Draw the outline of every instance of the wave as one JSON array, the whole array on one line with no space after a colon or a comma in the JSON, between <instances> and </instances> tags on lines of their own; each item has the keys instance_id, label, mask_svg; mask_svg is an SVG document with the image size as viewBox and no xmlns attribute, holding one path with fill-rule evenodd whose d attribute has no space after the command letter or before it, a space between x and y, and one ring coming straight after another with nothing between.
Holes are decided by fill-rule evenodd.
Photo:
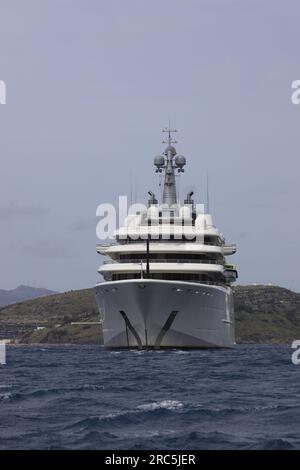
<instances>
[{"instance_id":1,"label":"wave","mask_svg":"<svg viewBox=\"0 0 300 470\"><path fill-rule=\"evenodd\" d=\"M62 402L66 402L70 401L74 402L74 393L82 393L90 391L100 391L104 390L104 385L88 384L83 384L79 386L71 388L57 388L41 389L30 391L26 391L15 393L6 391L0 394L0 402L7 401L24 401L36 398L41 399L50 397L55 398L60 398ZM79 395L78 400L84 398ZM75 400L76 403L76 397Z\"/></svg>"},{"instance_id":2,"label":"wave","mask_svg":"<svg viewBox=\"0 0 300 470\"><path fill-rule=\"evenodd\" d=\"M177 350L147 351L108 351L98 347L60 346L55 348L43 347L47 352L32 348L13 348L9 350L10 364L1 370L0 401L1 426L0 433L0 448L126 449L291 449L300 448L299 426L300 420L299 386L296 377L296 367L286 365L290 357L290 351L282 347L275 349L271 346L246 346L230 351L193 351ZM287 382L290 390L287 395Z\"/></svg>"},{"instance_id":3,"label":"wave","mask_svg":"<svg viewBox=\"0 0 300 470\"><path fill-rule=\"evenodd\" d=\"M164 400L159 402L155 402L139 405L137 408L141 410L150 411L156 410L160 409L175 410L182 408L184 406L182 402L174 400Z\"/></svg>"},{"instance_id":4,"label":"wave","mask_svg":"<svg viewBox=\"0 0 300 470\"><path fill-rule=\"evenodd\" d=\"M12 388L12 385L10 384L0 384L0 389L3 389Z\"/></svg>"},{"instance_id":5,"label":"wave","mask_svg":"<svg viewBox=\"0 0 300 470\"><path fill-rule=\"evenodd\" d=\"M97 428L103 425L104 422L112 423L114 422L119 425L127 424L127 425L131 424L131 419L141 418L142 422L144 417L150 413L165 412L170 413L175 412L183 408L184 404L182 402L174 400L162 400L162 401L147 403L137 406L136 408L113 411L104 415L91 417L80 420L68 425L64 428L65 430L70 429L80 428L81 431L88 429Z\"/></svg>"},{"instance_id":6,"label":"wave","mask_svg":"<svg viewBox=\"0 0 300 470\"><path fill-rule=\"evenodd\" d=\"M281 438L265 439L261 438L263 439L260 440L256 443L250 446L248 446L248 449L257 450L291 450L295 448L294 446L289 440Z\"/></svg>"},{"instance_id":7,"label":"wave","mask_svg":"<svg viewBox=\"0 0 300 470\"><path fill-rule=\"evenodd\" d=\"M134 409L116 411L99 418L100 420L113 419L122 417L130 415L137 415L151 412L160 410L173 411L180 409L184 406L181 402L173 400L163 400L159 402L146 403L146 404L139 405Z\"/></svg>"},{"instance_id":8,"label":"wave","mask_svg":"<svg viewBox=\"0 0 300 470\"><path fill-rule=\"evenodd\" d=\"M14 394L9 392L4 393L0 394L0 402L5 401L7 401L11 400L14 396Z\"/></svg>"}]
</instances>

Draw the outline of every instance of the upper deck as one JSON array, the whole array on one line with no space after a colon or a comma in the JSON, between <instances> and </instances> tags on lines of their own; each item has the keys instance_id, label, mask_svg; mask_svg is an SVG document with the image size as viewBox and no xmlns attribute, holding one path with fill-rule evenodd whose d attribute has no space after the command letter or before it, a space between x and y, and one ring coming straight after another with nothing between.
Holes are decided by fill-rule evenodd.
<instances>
[{"instance_id":1,"label":"upper deck","mask_svg":"<svg viewBox=\"0 0 300 470\"><path fill-rule=\"evenodd\" d=\"M158 279L173 276L186 280L190 278L197 281L217 282L221 283L232 282L237 274L236 270L226 266L226 256L236 253L236 245L226 245L224 236L214 224L211 214L204 210L204 204L195 205L192 198L193 192L188 193L183 203L179 202L176 186L175 172L184 173L185 157L177 154L176 150L172 145L171 132L169 128L168 145L162 155L155 157L154 162L158 173L164 172L164 180L162 201L160 205L153 192L149 191L148 208L142 211L128 214L120 228L115 231L116 244L105 245L97 244L97 253L111 258L99 268L99 272L108 280L127 279L146 276Z\"/></svg>"}]
</instances>

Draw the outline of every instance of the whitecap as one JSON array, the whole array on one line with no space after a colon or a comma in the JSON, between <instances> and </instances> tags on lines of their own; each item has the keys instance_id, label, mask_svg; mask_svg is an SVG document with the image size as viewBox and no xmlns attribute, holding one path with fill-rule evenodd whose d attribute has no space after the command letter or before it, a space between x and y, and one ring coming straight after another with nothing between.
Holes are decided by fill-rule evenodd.
<instances>
[{"instance_id":1,"label":"whitecap","mask_svg":"<svg viewBox=\"0 0 300 470\"><path fill-rule=\"evenodd\" d=\"M0 394L0 401L4 401L9 400L12 398L12 393L3 393L5 394Z\"/></svg>"},{"instance_id":2,"label":"whitecap","mask_svg":"<svg viewBox=\"0 0 300 470\"><path fill-rule=\"evenodd\" d=\"M174 400L162 400L164 401L148 403L140 405L135 409L130 409L117 411L109 413L99 418L99 420L108 419L113 419L124 416L129 415L135 415L147 411L152 411L160 409L175 410L181 409L184 406L182 402Z\"/></svg>"},{"instance_id":3,"label":"whitecap","mask_svg":"<svg viewBox=\"0 0 300 470\"><path fill-rule=\"evenodd\" d=\"M164 401L150 403L141 405L138 406L138 409L146 411L150 411L159 409L163 409L174 410L179 409L183 407L183 403L179 401L173 400L162 400Z\"/></svg>"}]
</instances>

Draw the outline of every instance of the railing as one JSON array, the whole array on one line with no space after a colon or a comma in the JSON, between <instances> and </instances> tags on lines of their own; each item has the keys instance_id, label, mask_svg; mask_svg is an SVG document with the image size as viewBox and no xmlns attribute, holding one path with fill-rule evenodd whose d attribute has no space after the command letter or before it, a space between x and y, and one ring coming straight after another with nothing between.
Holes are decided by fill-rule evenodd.
<instances>
[{"instance_id":1,"label":"railing","mask_svg":"<svg viewBox=\"0 0 300 470\"><path fill-rule=\"evenodd\" d=\"M216 260L190 259L168 259L165 258L161 259L149 259L149 263L188 263L211 264L222 265L224 264L220 261ZM145 259L131 259L125 260L127 259L123 259L118 261L114 260L107 260L102 263L105 264L117 264L121 263L136 264L141 264L141 262L145 263L148 261Z\"/></svg>"},{"instance_id":2,"label":"railing","mask_svg":"<svg viewBox=\"0 0 300 470\"><path fill-rule=\"evenodd\" d=\"M218 286L226 288L230 287L230 284L225 283L227 282L208 281L191 279L190 280L186 279L172 279L156 278L158 277L152 278L151 279L151 275L149 279L158 280L168 281L168 280L176 282L176 281L184 283L189 283L202 284L209 285ZM135 278L121 279L124 280L135 280L143 282L145 279L141 277L142 278Z\"/></svg>"},{"instance_id":3,"label":"railing","mask_svg":"<svg viewBox=\"0 0 300 470\"><path fill-rule=\"evenodd\" d=\"M112 243L108 245L104 245L98 244L96 245L96 249L100 250L101 249L107 249L111 247L117 246L121 247L123 245L127 245L139 243L139 244L144 243L146 248L146 240L125 240L124 243ZM200 244L204 245L213 246L219 248L236 250L236 245L232 244L233 245L222 245L216 242L206 242L206 241ZM163 242L168 242L171 240L167 239L160 239L158 240L150 240L150 245L151 247L151 243L160 242L165 243ZM189 241L185 240L173 240L172 238L171 242L174 243L189 243ZM194 243L193 241L190 242Z\"/></svg>"},{"instance_id":4,"label":"railing","mask_svg":"<svg viewBox=\"0 0 300 470\"><path fill-rule=\"evenodd\" d=\"M195 243L196 241L195 239L191 240L171 238L155 238L151 239L150 237L150 244L158 242L165 243L171 242L172 243ZM146 244L146 239L118 239L118 243L115 244L118 245L126 245L131 244L142 243ZM216 242L211 242L205 241L200 244L218 247L223 247L222 243Z\"/></svg>"}]
</instances>

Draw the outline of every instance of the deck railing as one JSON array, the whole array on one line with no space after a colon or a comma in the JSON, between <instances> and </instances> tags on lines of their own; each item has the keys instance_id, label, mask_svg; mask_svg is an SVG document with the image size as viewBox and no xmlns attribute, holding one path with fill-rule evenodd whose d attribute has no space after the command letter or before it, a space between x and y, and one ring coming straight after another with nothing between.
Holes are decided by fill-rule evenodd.
<instances>
[{"instance_id":1,"label":"deck railing","mask_svg":"<svg viewBox=\"0 0 300 470\"><path fill-rule=\"evenodd\" d=\"M160 259L149 259L149 263L187 263L208 264L223 265L223 262L217 260L189 259L169 259L164 258ZM117 264L121 263L136 264L141 264L141 262L145 263L148 261L145 259L138 259L130 260L122 259L118 261L114 260L106 260L102 263L105 264Z\"/></svg>"}]
</instances>

